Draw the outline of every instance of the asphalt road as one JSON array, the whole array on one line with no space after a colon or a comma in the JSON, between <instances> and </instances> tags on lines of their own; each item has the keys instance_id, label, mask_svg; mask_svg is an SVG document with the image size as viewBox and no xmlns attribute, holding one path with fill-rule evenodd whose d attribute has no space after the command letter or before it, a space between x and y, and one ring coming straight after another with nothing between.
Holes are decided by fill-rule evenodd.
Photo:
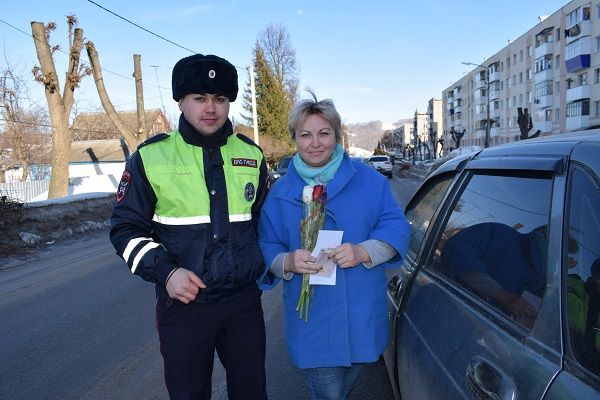
<instances>
[{"instance_id":1,"label":"asphalt road","mask_svg":"<svg viewBox=\"0 0 600 400\"><path fill-rule=\"evenodd\" d=\"M162 378L162 366L154 320L154 293L153 286L132 275L116 255L108 240L106 230L55 244L23 259L0 260L0 399L167 399ZM271 399L306 399L307 395L302 373L291 364L287 356L283 339L281 286L262 295L267 329L267 354L268 394ZM384 365L381 361L366 368L350 398L354 400L394 399ZM403 205L419 184L413 180L396 177L390 181L398 201ZM213 399L227 399L224 371L216 357L213 379Z\"/></svg>"}]
</instances>

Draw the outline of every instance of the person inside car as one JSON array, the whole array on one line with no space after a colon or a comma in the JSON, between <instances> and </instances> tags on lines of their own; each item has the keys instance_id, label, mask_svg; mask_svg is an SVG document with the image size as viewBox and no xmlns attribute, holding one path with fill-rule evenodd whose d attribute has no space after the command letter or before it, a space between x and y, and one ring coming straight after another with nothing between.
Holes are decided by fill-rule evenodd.
<instances>
[{"instance_id":1,"label":"person inside car","mask_svg":"<svg viewBox=\"0 0 600 400\"><path fill-rule=\"evenodd\" d=\"M527 325L531 324L537 313L537 309L542 298L545 284L546 260L545 254L547 239L545 226L539 227L528 233L523 234L504 224L491 222L473 225L463 229L448 239L443 248L441 257L443 266L448 269L451 276L481 296L492 300L514 317L524 320Z\"/></svg>"},{"instance_id":2,"label":"person inside car","mask_svg":"<svg viewBox=\"0 0 600 400\"><path fill-rule=\"evenodd\" d=\"M571 344L579 359L584 363L586 367L596 372L600 372L600 258L597 258L593 263L590 270L590 275L588 279L584 281L579 274L569 274L567 278L567 311L569 323L571 340Z\"/></svg>"}]
</instances>

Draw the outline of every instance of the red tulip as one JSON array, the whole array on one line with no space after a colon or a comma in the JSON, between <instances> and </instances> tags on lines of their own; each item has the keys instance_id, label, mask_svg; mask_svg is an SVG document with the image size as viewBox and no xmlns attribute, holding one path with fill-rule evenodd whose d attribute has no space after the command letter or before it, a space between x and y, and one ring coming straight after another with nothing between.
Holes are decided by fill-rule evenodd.
<instances>
[{"instance_id":1,"label":"red tulip","mask_svg":"<svg viewBox=\"0 0 600 400\"><path fill-rule=\"evenodd\" d=\"M313 201L318 202L320 199L322 195L324 190L324 186L322 185L316 185L315 187L314 185L313 196Z\"/></svg>"}]
</instances>

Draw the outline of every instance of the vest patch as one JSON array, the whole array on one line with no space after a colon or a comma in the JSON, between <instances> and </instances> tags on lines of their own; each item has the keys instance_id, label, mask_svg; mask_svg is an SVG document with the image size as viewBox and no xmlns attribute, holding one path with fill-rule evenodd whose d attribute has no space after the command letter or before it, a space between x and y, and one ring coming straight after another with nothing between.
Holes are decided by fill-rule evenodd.
<instances>
[{"instance_id":1,"label":"vest patch","mask_svg":"<svg viewBox=\"0 0 600 400\"><path fill-rule=\"evenodd\" d=\"M232 158L232 166L239 166L246 167L257 168L257 161L256 159L238 158Z\"/></svg>"},{"instance_id":2,"label":"vest patch","mask_svg":"<svg viewBox=\"0 0 600 400\"><path fill-rule=\"evenodd\" d=\"M252 182L248 182L245 187L244 192L245 199L248 201L252 201L254 199L256 191L253 183Z\"/></svg>"},{"instance_id":3,"label":"vest patch","mask_svg":"<svg viewBox=\"0 0 600 400\"><path fill-rule=\"evenodd\" d=\"M131 185L131 175L129 171L125 170L119 183L116 195L116 202L119 203L124 199Z\"/></svg>"}]
</instances>

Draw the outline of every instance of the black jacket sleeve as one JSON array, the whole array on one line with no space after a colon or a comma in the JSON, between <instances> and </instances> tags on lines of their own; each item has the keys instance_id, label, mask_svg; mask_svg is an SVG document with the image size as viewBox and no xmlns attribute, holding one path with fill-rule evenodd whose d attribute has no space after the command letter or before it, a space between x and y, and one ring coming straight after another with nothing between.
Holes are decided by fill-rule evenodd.
<instances>
[{"instance_id":1,"label":"black jacket sleeve","mask_svg":"<svg viewBox=\"0 0 600 400\"><path fill-rule=\"evenodd\" d=\"M118 255L125 260L132 273L140 276L145 280L159 284L164 286L169 272L175 268L176 264L168 252L153 236L152 225L156 201L156 196L146 176L141 157L137 151L130 157L127 163L117 191L115 204L110 221L111 226L110 239Z\"/></svg>"}]
</instances>

